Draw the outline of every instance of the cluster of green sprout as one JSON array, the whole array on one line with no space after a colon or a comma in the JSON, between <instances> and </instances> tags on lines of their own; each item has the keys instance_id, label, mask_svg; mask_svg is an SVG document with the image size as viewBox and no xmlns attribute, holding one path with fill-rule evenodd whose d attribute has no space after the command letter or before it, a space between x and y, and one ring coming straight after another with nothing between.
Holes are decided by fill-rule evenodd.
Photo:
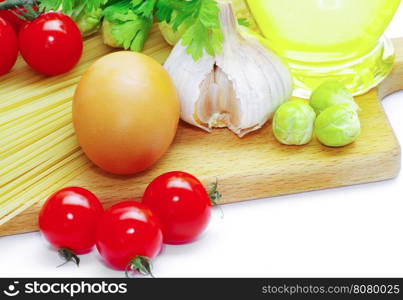
<instances>
[{"instance_id":1,"label":"cluster of green sprout","mask_svg":"<svg viewBox=\"0 0 403 300\"><path fill-rule=\"evenodd\" d=\"M284 103L276 112L273 121L273 132L276 138L280 143L288 145L304 145L310 142L314 134L319 141L326 146L333 147L341 147L349 144L355 141L361 133L361 127L358 114L359 108L352 95L344 85L336 81L327 81L318 87L312 94L309 102L302 100L294 100Z\"/></svg>"}]
</instances>

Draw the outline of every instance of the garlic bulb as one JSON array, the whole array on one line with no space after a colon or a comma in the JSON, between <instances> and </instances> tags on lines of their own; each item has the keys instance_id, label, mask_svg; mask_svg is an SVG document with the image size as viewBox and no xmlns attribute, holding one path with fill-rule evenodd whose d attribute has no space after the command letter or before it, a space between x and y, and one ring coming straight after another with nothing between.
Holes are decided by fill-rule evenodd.
<instances>
[{"instance_id":1,"label":"garlic bulb","mask_svg":"<svg viewBox=\"0 0 403 300\"><path fill-rule=\"evenodd\" d=\"M244 35L239 32L237 22L230 2L219 1L221 29L224 35L223 50L217 56L213 57L205 53L201 59L194 61L192 57L186 53L186 48L179 42L174 48L164 66L171 76L178 90L181 106L181 117L184 121L210 132L215 127L227 127L241 137L248 133L260 128L270 119L277 108L291 96L292 90L292 78L288 69L272 52L265 47L255 37Z\"/></svg>"}]
</instances>

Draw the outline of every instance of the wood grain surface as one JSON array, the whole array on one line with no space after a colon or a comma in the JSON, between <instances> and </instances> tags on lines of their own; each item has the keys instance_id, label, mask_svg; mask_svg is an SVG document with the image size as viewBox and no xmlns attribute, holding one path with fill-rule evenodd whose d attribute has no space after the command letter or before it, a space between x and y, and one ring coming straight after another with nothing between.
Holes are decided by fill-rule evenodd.
<instances>
[{"instance_id":1,"label":"wood grain surface","mask_svg":"<svg viewBox=\"0 0 403 300\"><path fill-rule=\"evenodd\" d=\"M301 192L385 180L395 177L400 170L401 154L400 147L379 100L386 95L403 88L403 39L395 39L394 43L397 51L397 57L394 72L379 86L379 97L376 89L356 99L361 108L360 117L362 124L362 134L356 142L344 148L328 148L323 146L315 139L308 145L301 147L280 145L273 136L270 123L260 130L241 139L225 129L216 130L211 135L181 122L175 141L169 151L152 169L133 176L116 176L108 174L93 166L69 184L88 188L100 198L106 208L119 201L133 199L139 201L147 184L158 175L167 171L178 170L189 172L200 178L204 184L208 185L218 179L221 192L223 196L222 203L229 203ZM7 235L37 230L37 215L41 204L36 204L0 227L0 235ZM162 45L157 52L153 44L154 49L146 49L145 53L151 53L161 62L166 58L170 48Z\"/></svg>"}]
</instances>

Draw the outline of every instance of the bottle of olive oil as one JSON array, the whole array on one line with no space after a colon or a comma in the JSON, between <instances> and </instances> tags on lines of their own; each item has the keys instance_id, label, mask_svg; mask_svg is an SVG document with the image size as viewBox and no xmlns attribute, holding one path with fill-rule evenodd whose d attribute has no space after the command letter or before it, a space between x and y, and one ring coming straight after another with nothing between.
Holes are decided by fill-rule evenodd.
<instances>
[{"instance_id":1,"label":"bottle of olive oil","mask_svg":"<svg viewBox=\"0 0 403 300\"><path fill-rule=\"evenodd\" d=\"M302 97L309 97L311 91L326 79L336 79L342 82L356 95L364 93L384 79L392 68L394 54L391 42L382 36L400 4L400 0L247 0L250 9L260 29L267 39L269 44L290 66L294 76L296 88L295 95Z\"/></svg>"}]
</instances>

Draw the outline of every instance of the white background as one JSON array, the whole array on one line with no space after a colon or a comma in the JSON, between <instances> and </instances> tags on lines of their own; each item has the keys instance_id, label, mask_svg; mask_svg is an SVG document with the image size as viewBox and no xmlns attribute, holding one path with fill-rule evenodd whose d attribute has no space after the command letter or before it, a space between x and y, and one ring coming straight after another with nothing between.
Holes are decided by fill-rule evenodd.
<instances>
[{"instance_id":1,"label":"white background","mask_svg":"<svg viewBox=\"0 0 403 300\"><path fill-rule=\"evenodd\" d=\"M403 175L395 179L383 182L246 202L238 204L227 205L223 207L225 215L222 220L219 209L214 211L209 228L197 242L188 245L176 246L166 246L163 253L154 262L154 272L157 277L256 277L307 277L316 276L345 277L349 276L374 277L403 276ZM121 277L125 274L107 268L101 262L96 251L82 257L82 263L78 269L73 263L56 269L61 262L58 256L42 239L39 232L0 238L0 277ZM389 97L382 103L399 140L403 142L403 91ZM403 5L386 33L391 37L403 36Z\"/></svg>"}]
</instances>

